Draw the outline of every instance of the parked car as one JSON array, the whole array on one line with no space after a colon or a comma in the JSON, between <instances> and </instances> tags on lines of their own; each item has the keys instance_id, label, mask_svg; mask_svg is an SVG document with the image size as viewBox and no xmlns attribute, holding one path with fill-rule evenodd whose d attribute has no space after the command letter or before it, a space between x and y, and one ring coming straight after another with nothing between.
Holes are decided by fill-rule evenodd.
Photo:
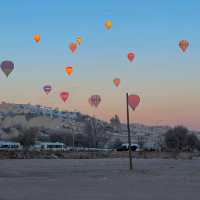
<instances>
[{"instance_id":1,"label":"parked car","mask_svg":"<svg viewBox=\"0 0 200 200\"><path fill-rule=\"evenodd\" d=\"M121 144L120 146L115 149L118 151L128 151L129 149L129 144ZM139 149L139 145L137 144L131 144L131 150L134 151L138 150Z\"/></svg>"}]
</instances>

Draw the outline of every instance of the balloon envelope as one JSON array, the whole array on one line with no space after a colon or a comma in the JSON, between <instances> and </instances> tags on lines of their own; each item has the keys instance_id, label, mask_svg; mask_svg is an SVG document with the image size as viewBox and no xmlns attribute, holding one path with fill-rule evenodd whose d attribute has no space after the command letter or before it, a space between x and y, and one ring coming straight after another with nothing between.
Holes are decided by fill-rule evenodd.
<instances>
[{"instance_id":1,"label":"balloon envelope","mask_svg":"<svg viewBox=\"0 0 200 200\"><path fill-rule=\"evenodd\" d=\"M69 66L70 67L65 67L65 70L66 72L69 76L72 75L73 71L73 67Z\"/></svg>"},{"instance_id":2,"label":"balloon envelope","mask_svg":"<svg viewBox=\"0 0 200 200\"><path fill-rule=\"evenodd\" d=\"M187 49L189 45L189 42L186 40L182 40L179 42L179 46L184 53Z\"/></svg>"},{"instance_id":3,"label":"balloon envelope","mask_svg":"<svg viewBox=\"0 0 200 200\"><path fill-rule=\"evenodd\" d=\"M119 86L121 81L120 80L119 78L115 78L113 81L116 87L118 87Z\"/></svg>"},{"instance_id":4,"label":"balloon envelope","mask_svg":"<svg viewBox=\"0 0 200 200\"><path fill-rule=\"evenodd\" d=\"M77 48L77 44L75 43L70 43L69 47L73 54L75 52Z\"/></svg>"},{"instance_id":5,"label":"balloon envelope","mask_svg":"<svg viewBox=\"0 0 200 200\"><path fill-rule=\"evenodd\" d=\"M129 61L133 61L135 57L135 54L133 52L129 52L127 56Z\"/></svg>"},{"instance_id":6,"label":"balloon envelope","mask_svg":"<svg viewBox=\"0 0 200 200\"><path fill-rule=\"evenodd\" d=\"M128 103L130 107L131 107L134 111L139 104L140 102L140 97L137 95L129 95L128 98Z\"/></svg>"},{"instance_id":7,"label":"balloon envelope","mask_svg":"<svg viewBox=\"0 0 200 200\"><path fill-rule=\"evenodd\" d=\"M89 103L92 107L93 105L91 100L91 96L88 100Z\"/></svg>"},{"instance_id":8,"label":"balloon envelope","mask_svg":"<svg viewBox=\"0 0 200 200\"><path fill-rule=\"evenodd\" d=\"M79 35L79 38L78 36L76 40L79 45L83 42L82 36L81 38Z\"/></svg>"},{"instance_id":9,"label":"balloon envelope","mask_svg":"<svg viewBox=\"0 0 200 200\"><path fill-rule=\"evenodd\" d=\"M48 95L51 91L52 89L51 85L44 85L43 88L44 92Z\"/></svg>"},{"instance_id":10,"label":"balloon envelope","mask_svg":"<svg viewBox=\"0 0 200 200\"><path fill-rule=\"evenodd\" d=\"M98 95L93 95L90 97L91 105L92 106L98 107L98 105L99 105L101 101L101 97Z\"/></svg>"},{"instance_id":11,"label":"balloon envelope","mask_svg":"<svg viewBox=\"0 0 200 200\"><path fill-rule=\"evenodd\" d=\"M34 35L34 38L35 42L39 42L41 40L41 36L39 34L35 34L37 35Z\"/></svg>"},{"instance_id":12,"label":"balloon envelope","mask_svg":"<svg viewBox=\"0 0 200 200\"><path fill-rule=\"evenodd\" d=\"M11 61L3 61L1 64L1 68L5 75L8 77L11 72L13 71L14 67L14 63Z\"/></svg>"},{"instance_id":13,"label":"balloon envelope","mask_svg":"<svg viewBox=\"0 0 200 200\"><path fill-rule=\"evenodd\" d=\"M105 27L108 29L111 29L112 27L112 21L111 20L107 20L105 23Z\"/></svg>"},{"instance_id":14,"label":"balloon envelope","mask_svg":"<svg viewBox=\"0 0 200 200\"><path fill-rule=\"evenodd\" d=\"M69 96L69 93L67 92L62 92L60 93L60 97L65 103L68 98Z\"/></svg>"}]
</instances>

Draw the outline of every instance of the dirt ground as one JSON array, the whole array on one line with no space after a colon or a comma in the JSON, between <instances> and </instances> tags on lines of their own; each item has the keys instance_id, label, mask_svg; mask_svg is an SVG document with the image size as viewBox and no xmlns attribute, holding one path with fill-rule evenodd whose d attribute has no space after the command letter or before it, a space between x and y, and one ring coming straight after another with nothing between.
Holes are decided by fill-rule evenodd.
<instances>
[{"instance_id":1,"label":"dirt ground","mask_svg":"<svg viewBox=\"0 0 200 200\"><path fill-rule=\"evenodd\" d=\"M121 199L132 200L196 200L200 199L200 159L186 160L160 159L133 159L134 169L131 173L128 169L128 159L124 158L118 159L93 159L89 160L83 159L79 160L63 159L34 159L30 160L26 159L22 160L0 160L0 200L123 200Z\"/></svg>"}]
</instances>

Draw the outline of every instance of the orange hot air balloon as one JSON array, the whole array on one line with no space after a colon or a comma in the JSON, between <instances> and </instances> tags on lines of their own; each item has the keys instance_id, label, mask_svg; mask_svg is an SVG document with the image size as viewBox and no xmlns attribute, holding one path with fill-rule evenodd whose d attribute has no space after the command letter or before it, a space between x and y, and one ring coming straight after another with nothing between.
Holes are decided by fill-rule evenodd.
<instances>
[{"instance_id":1,"label":"orange hot air balloon","mask_svg":"<svg viewBox=\"0 0 200 200\"><path fill-rule=\"evenodd\" d=\"M119 78L115 78L113 81L116 87L118 87L119 86L121 81L120 80Z\"/></svg>"},{"instance_id":2,"label":"orange hot air balloon","mask_svg":"<svg viewBox=\"0 0 200 200\"><path fill-rule=\"evenodd\" d=\"M79 36L79 38L78 36L76 40L79 45L83 42L83 38Z\"/></svg>"},{"instance_id":3,"label":"orange hot air balloon","mask_svg":"<svg viewBox=\"0 0 200 200\"><path fill-rule=\"evenodd\" d=\"M42 37L38 34L36 34L35 36L34 34L34 39L36 42L40 42L41 38Z\"/></svg>"},{"instance_id":4,"label":"orange hot air balloon","mask_svg":"<svg viewBox=\"0 0 200 200\"><path fill-rule=\"evenodd\" d=\"M130 62L134 60L135 58L135 54L133 52L129 52L127 56Z\"/></svg>"},{"instance_id":5,"label":"orange hot air balloon","mask_svg":"<svg viewBox=\"0 0 200 200\"><path fill-rule=\"evenodd\" d=\"M77 44L75 43L70 43L69 47L73 54L75 52L77 48Z\"/></svg>"},{"instance_id":6,"label":"orange hot air balloon","mask_svg":"<svg viewBox=\"0 0 200 200\"><path fill-rule=\"evenodd\" d=\"M107 20L105 23L105 26L108 30L112 28L112 21L111 20Z\"/></svg>"},{"instance_id":7,"label":"orange hot air balloon","mask_svg":"<svg viewBox=\"0 0 200 200\"><path fill-rule=\"evenodd\" d=\"M189 42L186 40L182 40L179 42L179 46L184 53L187 49L189 45Z\"/></svg>"},{"instance_id":8,"label":"orange hot air balloon","mask_svg":"<svg viewBox=\"0 0 200 200\"><path fill-rule=\"evenodd\" d=\"M65 67L65 70L66 72L69 76L72 75L73 71L73 67L69 66L70 67Z\"/></svg>"}]
</instances>

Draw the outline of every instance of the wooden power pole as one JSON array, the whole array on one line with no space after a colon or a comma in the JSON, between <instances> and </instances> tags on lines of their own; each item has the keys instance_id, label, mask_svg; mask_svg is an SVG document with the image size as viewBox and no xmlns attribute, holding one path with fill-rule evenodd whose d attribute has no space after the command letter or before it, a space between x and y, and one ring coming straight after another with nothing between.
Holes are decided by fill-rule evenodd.
<instances>
[{"instance_id":1,"label":"wooden power pole","mask_svg":"<svg viewBox=\"0 0 200 200\"><path fill-rule=\"evenodd\" d=\"M129 166L131 171L133 168L132 161L132 157L131 142L130 128L129 115L129 108L128 97L128 93L126 93L126 97L127 111L127 124L128 136L129 150L129 161L130 165Z\"/></svg>"}]
</instances>

